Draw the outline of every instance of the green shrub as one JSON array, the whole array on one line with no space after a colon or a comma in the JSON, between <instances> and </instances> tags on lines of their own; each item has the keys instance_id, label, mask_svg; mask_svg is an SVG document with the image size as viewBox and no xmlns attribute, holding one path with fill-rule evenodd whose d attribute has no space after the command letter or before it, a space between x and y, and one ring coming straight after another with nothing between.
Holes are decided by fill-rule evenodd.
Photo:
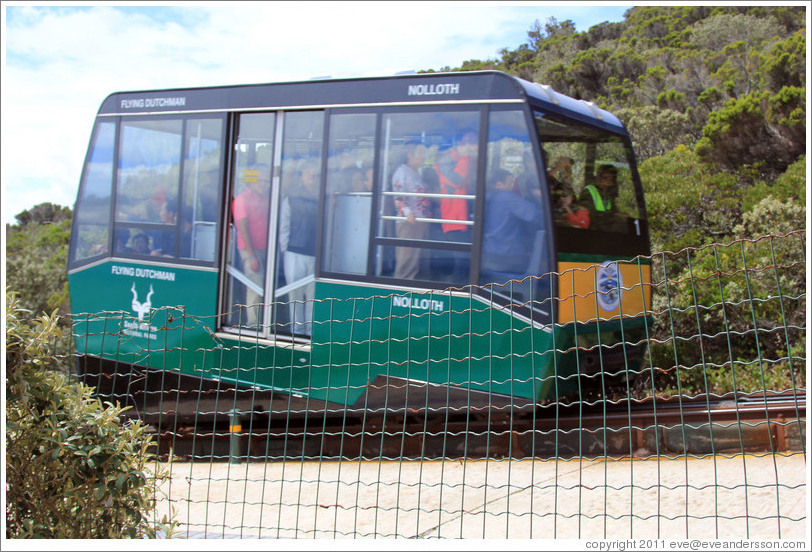
<instances>
[{"instance_id":1,"label":"green shrub","mask_svg":"<svg viewBox=\"0 0 812 552\"><path fill-rule=\"evenodd\" d=\"M28 323L15 295L7 290L6 371L6 506L7 538L142 538L171 533L175 524L165 518L160 521L149 519L155 509L159 485L166 477L148 453L153 441L141 423L122 424L120 416L124 409L116 405L103 405L91 396L91 389L52 369L58 364L50 347L59 331L57 315L44 315Z\"/></svg>"}]
</instances>

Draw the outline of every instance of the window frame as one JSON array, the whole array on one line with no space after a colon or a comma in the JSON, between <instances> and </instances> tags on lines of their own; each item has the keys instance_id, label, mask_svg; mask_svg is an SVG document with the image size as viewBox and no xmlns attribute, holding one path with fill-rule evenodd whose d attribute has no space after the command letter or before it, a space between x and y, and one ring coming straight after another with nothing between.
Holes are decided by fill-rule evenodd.
<instances>
[{"instance_id":1,"label":"window frame","mask_svg":"<svg viewBox=\"0 0 812 552\"><path fill-rule=\"evenodd\" d=\"M279 320L274 313L278 308L285 308L291 303L276 299L282 263L280 258L283 253L279 245L281 211L285 196L283 188L289 183L284 152L287 137L288 120L292 115L308 113L322 113L321 132L321 145L319 151L319 173L317 197L319 217L316 223L315 265L313 279L318 278L322 235L324 222L321 218L323 212L326 158L329 127L328 109L320 108L306 109L273 109L253 111L240 110L229 113L227 137L227 159L224 167L225 183L222 187L218 260L222 262L223 267L228 265L227 253L231 245L232 236L229 227L232 222L232 204L238 156L234 149L239 137L240 116L256 114L273 114L274 118L270 200L268 220L268 236L267 263L263 285L266 295L271 297L262 310L262 316L256 329L227 323L228 314L233 306L228 301L228 272L224 269L220 270L217 304L217 330L231 335L261 339L277 340L306 345L311 342L311 336L300 333L279 330Z\"/></svg>"},{"instance_id":2,"label":"window frame","mask_svg":"<svg viewBox=\"0 0 812 552\"><path fill-rule=\"evenodd\" d=\"M216 113L198 113L163 115L148 115L116 118L116 141L113 168L112 196L110 214L111 235L110 240L110 257L138 261L148 260L164 264L205 267L218 267L220 263L220 248L222 243L223 213L222 209L224 189L223 183L230 157L226 141L229 127L228 114L223 112ZM119 200L119 164L121 151L121 134L124 123L130 121L167 121L170 120L181 120L180 149L180 157L178 168L177 206L175 227L175 253L171 256L156 256L114 251L116 226L145 231L168 231L165 224L149 222L125 222L116 220L117 204ZM216 179L213 186L216 191L216 214L213 258L209 261L198 259L180 257L180 238L184 195L186 191L185 176L185 168L188 161L187 152L189 122L203 119L221 121L219 135L220 149Z\"/></svg>"}]
</instances>

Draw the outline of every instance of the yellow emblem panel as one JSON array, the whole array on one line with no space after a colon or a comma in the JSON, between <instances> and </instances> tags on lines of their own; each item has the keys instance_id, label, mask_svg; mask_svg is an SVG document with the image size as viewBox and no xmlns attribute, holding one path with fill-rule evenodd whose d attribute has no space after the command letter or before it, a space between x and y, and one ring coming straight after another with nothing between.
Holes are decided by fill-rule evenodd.
<instances>
[{"instance_id":1,"label":"yellow emblem panel","mask_svg":"<svg viewBox=\"0 0 812 552\"><path fill-rule=\"evenodd\" d=\"M558 262L559 280L558 292L559 296L558 322L563 324L575 321L582 322L590 322L643 316L649 311L651 303L651 265L631 262L607 261L602 263L586 262Z\"/></svg>"}]
</instances>

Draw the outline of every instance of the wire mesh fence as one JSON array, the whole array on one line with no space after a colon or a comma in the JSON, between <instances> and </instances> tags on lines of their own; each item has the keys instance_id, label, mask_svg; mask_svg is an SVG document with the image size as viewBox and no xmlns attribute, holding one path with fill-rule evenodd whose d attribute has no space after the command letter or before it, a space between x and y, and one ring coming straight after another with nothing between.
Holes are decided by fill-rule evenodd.
<instances>
[{"instance_id":1,"label":"wire mesh fence","mask_svg":"<svg viewBox=\"0 0 812 552\"><path fill-rule=\"evenodd\" d=\"M616 293L642 296L642 311L564 323L534 319L539 305L555 303L559 313L583 300L596 305L598 291L566 301L533 294L536 287L523 282L422 294L396 292L316 299L311 340L281 339L282 335L242 328L223 331L216 317L193 316L178 308L153 309L144 321L127 312L77 314L72 317L80 376L104 398L130 406L129 415L148 423L155 436L156 465L169 470L156 516L172 512L180 523L178 536L218 538L600 538L804 538L807 525L806 402L806 308L805 231L639 257L626 264L651 275L627 288L618 280ZM408 305L405 316L394 307Z\"/></svg>"}]
</instances>

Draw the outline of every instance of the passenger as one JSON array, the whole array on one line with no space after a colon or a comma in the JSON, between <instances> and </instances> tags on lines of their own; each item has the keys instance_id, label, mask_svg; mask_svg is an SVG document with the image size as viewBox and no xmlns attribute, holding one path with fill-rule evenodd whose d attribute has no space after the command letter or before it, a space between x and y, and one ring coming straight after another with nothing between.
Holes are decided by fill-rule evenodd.
<instances>
[{"instance_id":1,"label":"passenger","mask_svg":"<svg viewBox=\"0 0 812 552\"><path fill-rule=\"evenodd\" d=\"M535 234L535 230L543 226L544 211L531 200L522 197L514 191L514 178L510 171L503 169L495 169L488 179L489 188L486 196L483 232L483 247L482 270L524 274L529 262L529 253L532 244L531 239Z\"/></svg>"},{"instance_id":2,"label":"passenger","mask_svg":"<svg viewBox=\"0 0 812 552\"><path fill-rule=\"evenodd\" d=\"M357 169L352 176L352 191L356 193L368 193L372 191L373 179L373 171L372 167L367 167L365 168Z\"/></svg>"},{"instance_id":3,"label":"passenger","mask_svg":"<svg viewBox=\"0 0 812 552\"><path fill-rule=\"evenodd\" d=\"M126 244L129 240L129 230L120 228L115 230L115 238L114 253L123 253L127 254L135 252Z\"/></svg>"},{"instance_id":4,"label":"passenger","mask_svg":"<svg viewBox=\"0 0 812 552\"><path fill-rule=\"evenodd\" d=\"M140 255L150 255L150 239L148 235L144 232L140 232L132 238L131 252Z\"/></svg>"},{"instance_id":5,"label":"passenger","mask_svg":"<svg viewBox=\"0 0 812 552\"><path fill-rule=\"evenodd\" d=\"M590 213L599 213L611 211L615 208L614 203L618 193L617 172L617 168L612 165L605 164L600 166L597 173L595 185L590 184L585 187L581 197L581 202L589 206Z\"/></svg>"},{"instance_id":6,"label":"passenger","mask_svg":"<svg viewBox=\"0 0 812 552\"><path fill-rule=\"evenodd\" d=\"M150 255L157 256L174 256L175 252L175 243L176 233L174 228L170 230L157 231L153 236L153 249ZM170 198L164 202L160 209L159 214L162 224L174 226L176 223L176 201Z\"/></svg>"},{"instance_id":7,"label":"passenger","mask_svg":"<svg viewBox=\"0 0 812 552\"><path fill-rule=\"evenodd\" d=\"M617 169L614 165L605 164L599 167L595 183L585 186L579 201L588 208L592 227L608 231L624 231L628 220L617 211L616 199L618 194Z\"/></svg>"},{"instance_id":8,"label":"passenger","mask_svg":"<svg viewBox=\"0 0 812 552\"><path fill-rule=\"evenodd\" d=\"M424 240L428 238L429 223L418 218L425 219L431 216L429 198L413 196L395 196L394 201L398 216L406 219L397 221L396 234L399 239L410 240ZM422 143L411 143L406 146L405 160L395 171L392 178L392 188L394 192L416 193L420 194L428 191L419 170L424 165L427 149ZM413 247L397 247L395 253L396 257L395 278L412 279L416 277L420 268L421 253L422 249Z\"/></svg>"},{"instance_id":9,"label":"passenger","mask_svg":"<svg viewBox=\"0 0 812 552\"><path fill-rule=\"evenodd\" d=\"M590 227L590 220L589 211L575 202L575 195L572 184L572 170L574 162L572 158L563 156L559 158L556 162L548 171L548 181L555 212L557 216L557 220L571 226L585 229Z\"/></svg>"},{"instance_id":10,"label":"passenger","mask_svg":"<svg viewBox=\"0 0 812 552\"><path fill-rule=\"evenodd\" d=\"M233 200L232 208L237 237L237 249L241 259L244 275L260 287L264 287L265 272L264 265L266 261L269 206L271 181L269 169L260 165L255 165L244 172L245 187ZM259 305L262 295L246 285L246 303L248 307L245 323L249 326L256 326L258 319Z\"/></svg>"},{"instance_id":11,"label":"passenger","mask_svg":"<svg viewBox=\"0 0 812 552\"><path fill-rule=\"evenodd\" d=\"M351 148L346 148L338 155L338 167L329 179L331 186L331 190L337 193L346 193L354 191L356 181L359 170Z\"/></svg>"},{"instance_id":12,"label":"passenger","mask_svg":"<svg viewBox=\"0 0 812 552\"><path fill-rule=\"evenodd\" d=\"M551 180L551 195L554 203L557 220L570 226L585 229L589 228L591 221L588 209L584 208L575 202L575 194L571 187L564 185L558 185Z\"/></svg>"},{"instance_id":13,"label":"passenger","mask_svg":"<svg viewBox=\"0 0 812 552\"><path fill-rule=\"evenodd\" d=\"M315 256L318 210L318 165L314 162L303 162L299 172L299 187L291 191L283 200L280 216L280 248L284 255L284 273L288 285L293 284L315 273ZM311 326L315 284L311 283L292 289L289 295L291 318L293 325L292 331L298 334L311 335Z\"/></svg>"},{"instance_id":14,"label":"passenger","mask_svg":"<svg viewBox=\"0 0 812 552\"><path fill-rule=\"evenodd\" d=\"M473 184L472 179L476 172L476 160L478 148L478 140L476 132L470 131L463 135L462 140L435 164L440 186L440 193L448 195L468 195ZM447 221L470 221L468 199L444 197L440 199L440 217ZM450 261L451 281L461 283L468 281L468 253L461 251L449 251ZM471 243L471 225L451 222L442 222L443 240L461 243Z\"/></svg>"}]
</instances>

